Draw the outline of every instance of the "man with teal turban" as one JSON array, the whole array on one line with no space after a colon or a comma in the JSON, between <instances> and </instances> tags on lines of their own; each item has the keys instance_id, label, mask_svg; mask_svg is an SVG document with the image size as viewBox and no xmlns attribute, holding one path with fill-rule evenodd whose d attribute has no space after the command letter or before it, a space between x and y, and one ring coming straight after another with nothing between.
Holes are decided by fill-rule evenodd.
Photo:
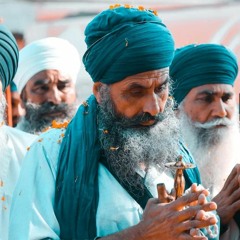
<instances>
[{"instance_id":1,"label":"man with teal turban","mask_svg":"<svg viewBox=\"0 0 240 240\"><path fill-rule=\"evenodd\" d=\"M10 239L20 238L25 239L67 239L92 240L97 238L110 239L193 239L192 235L201 234L200 228L209 228L218 221L211 211L216 209L215 203L206 201L207 191L193 184L190 193L168 204L161 204L157 198L156 183L165 182L166 189L170 192L174 184L173 174L164 167L165 163L173 161L181 154L185 163L194 163L187 150L179 141L177 120L174 116L171 103L168 99L169 75L169 67L173 58L174 46L172 35L154 11L138 7L114 5L96 16L88 25L85 31L86 41L88 48L83 58L84 64L94 83L92 96L81 105L76 115L65 130L58 124L59 129L54 129L40 136L38 142L31 147L26 158L15 194L15 199L11 214ZM197 168L185 170L186 189L191 187L192 183L201 183ZM217 236L214 231L210 232L210 240ZM193 206L189 205L198 200L200 204ZM197 239L207 239L203 235ZM190 206L182 211L185 206Z\"/></svg>"},{"instance_id":2,"label":"man with teal turban","mask_svg":"<svg viewBox=\"0 0 240 240\"><path fill-rule=\"evenodd\" d=\"M236 224L240 224L240 219L237 212L240 208L239 176L240 166L236 165L240 159L240 152L239 147L240 139L238 113L236 99L233 87L238 73L238 65L236 57L233 52L223 45L213 44L200 44L198 45L190 45L177 49L172 63L170 67L170 75L173 81L172 88L172 94L176 102L176 112L180 120L180 124L182 131L182 138L197 162L202 178L203 186L210 189L211 194L218 207L217 211L221 221L221 239L240 239L240 231Z\"/></svg>"},{"instance_id":3,"label":"man with teal turban","mask_svg":"<svg viewBox=\"0 0 240 240\"><path fill-rule=\"evenodd\" d=\"M6 100L4 94L4 92L7 87L11 83L17 69L18 63L18 50L16 42L12 34L5 26L0 24L0 155L0 200L0 239L8 239L8 233L9 219L12 197L13 192L19 173L22 160L26 152L27 148L35 138L34 136L12 128L5 125L5 116Z\"/></svg>"},{"instance_id":4,"label":"man with teal turban","mask_svg":"<svg viewBox=\"0 0 240 240\"><path fill-rule=\"evenodd\" d=\"M0 78L2 85L2 89L4 92L6 88L13 79L14 76L16 72L18 64L18 48L16 44L16 42L13 36L5 26L1 25L0 26L0 46L1 50L0 55Z\"/></svg>"}]
</instances>

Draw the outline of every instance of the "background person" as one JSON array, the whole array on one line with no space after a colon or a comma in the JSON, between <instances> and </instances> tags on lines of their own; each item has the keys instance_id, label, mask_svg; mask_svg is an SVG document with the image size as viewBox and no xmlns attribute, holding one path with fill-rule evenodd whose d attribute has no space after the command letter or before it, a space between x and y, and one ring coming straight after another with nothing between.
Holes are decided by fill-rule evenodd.
<instances>
[{"instance_id":1,"label":"background person","mask_svg":"<svg viewBox=\"0 0 240 240\"><path fill-rule=\"evenodd\" d=\"M240 152L239 148L240 138L237 104L233 86L238 73L238 65L235 54L222 45L214 44L193 44L182 47L176 50L174 59L170 67L170 75L173 81L172 93L177 105L176 113L180 120L181 132L183 140L193 155L198 165L202 178L203 186L209 188L214 201L218 204L218 213L220 217L222 226L222 233L228 228L229 224L234 225L228 229L228 235L223 239L240 239L239 230L233 218L236 213L240 208L240 197L239 180L240 166L235 164L240 163Z\"/></svg>"},{"instance_id":2,"label":"background person","mask_svg":"<svg viewBox=\"0 0 240 240\"><path fill-rule=\"evenodd\" d=\"M33 141L36 137L33 135L28 134L5 125L5 118L6 100L4 94L4 92L9 84L11 83L17 69L18 63L18 50L16 42L12 34L5 26L0 24L0 155L1 153L0 162L0 239L8 239L8 232L9 218L13 191L18 178L19 173L22 160L27 150L27 148Z\"/></svg>"},{"instance_id":3,"label":"background person","mask_svg":"<svg viewBox=\"0 0 240 240\"><path fill-rule=\"evenodd\" d=\"M27 45L20 51L19 62L19 67L14 80L22 101L22 105L26 112L26 115L22 118L17 126L17 128L30 133L39 133L49 127L50 127L53 120L62 122L70 120L73 116L77 108L77 99L75 85L78 75L80 67L80 57L76 48L69 42L63 39L50 37L35 41Z\"/></svg>"}]
</instances>

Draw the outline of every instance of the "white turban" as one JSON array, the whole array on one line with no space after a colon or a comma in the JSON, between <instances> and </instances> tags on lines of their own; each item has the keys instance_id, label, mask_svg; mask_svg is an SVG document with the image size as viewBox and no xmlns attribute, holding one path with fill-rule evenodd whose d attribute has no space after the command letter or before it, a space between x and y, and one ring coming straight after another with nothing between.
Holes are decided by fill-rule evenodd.
<instances>
[{"instance_id":1,"label":"white turban","mask_svg":"<svg viewBox=\"0 0 240 240\"><path fill-rule=\"evenodd\" d=\"M46 70L52 69L57 70L61 72L61 74L66 74L71 77L72 80L75 84L78 74L81 65L80 56L77 49L68 41L60 38L50 37L35 41L27 45L20 51L19 56L19 63L17 72L15 76L14 81L17 87L18 92L21 93L23 89L29 80L36 74L41 71Z\"/></svg>"}]
</instances>

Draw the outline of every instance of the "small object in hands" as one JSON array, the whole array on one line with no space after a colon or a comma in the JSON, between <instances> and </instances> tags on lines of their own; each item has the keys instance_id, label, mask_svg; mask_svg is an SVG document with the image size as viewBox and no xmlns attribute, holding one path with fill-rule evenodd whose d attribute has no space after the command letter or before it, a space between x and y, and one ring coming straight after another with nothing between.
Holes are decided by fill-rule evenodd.
<instances>
[{"instance_id":1,"label":"small object in hands","mask_svg":"<svg viewBox=\"0 0 240 240\"><path fill-rule=\"evenodd\" d=\"M172 169L176 170L174 181L175 196L175 200L176 199L182 196L184 192L185 188L185 181L183 173L184 170L189 168L193 168L197 167L193 164L187 164L182 161L182 156L180 155L177 160L178 161L174 162L166 163L165 166Z\"/></svg>"},{"instance_id":2,"label":"small object in hands","mask_svg":"<svg viewBox=\"0 0 240 240\"><path fill-rule=\"evenodd\" d=\"M164 183L161 183L157 184L158 197L159 203L168 203L174 200L174 197L172 195L168 194L168 192L167 191Z\"/></svg>"}]
</instances>

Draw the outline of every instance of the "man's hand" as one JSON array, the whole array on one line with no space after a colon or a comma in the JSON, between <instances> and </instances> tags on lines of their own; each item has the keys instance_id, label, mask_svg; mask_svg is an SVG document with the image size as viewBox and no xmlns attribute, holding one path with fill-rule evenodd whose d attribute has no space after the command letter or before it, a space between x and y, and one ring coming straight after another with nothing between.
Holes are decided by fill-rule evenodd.
<instances>
[{"instance_id":1,"label":"man's hand","mask_svg":"<svg viewBox=\"0 0 240 240\"><path fill-rule=\"evenodd\" d=\"M228 225L230 221L238 210L240 210L240 164L237 164L233 169L227 179L222 189L213 199L213 201L217 203L218 207L217 211L219 216L221 220L221 224L226 225Z\"/></svg>"},{"instance_id":2,"label":"man's hand","mask_svg":"<svg viewBox=\"0 0 240 240\"><path fill-rule=\"evenodd\" d=\"M217 209L217 205L213 202L207 202L205 197L209 194L207 190L198 190L194 185L192 192L187 194L176 200L166 204L164 203L159 203L158 199L150 199L148 202L143 215L142 221L138 225L140 233L140 239L147 239L151 240L160 239L169 239L167 240L176 239L182 239L186 240L191 239L208 239L203 236L193 236L190 234L190 230L204 228L216 224L217 220L215 216L206 217L206 213Z\"/></svg>"}]
</instances>

